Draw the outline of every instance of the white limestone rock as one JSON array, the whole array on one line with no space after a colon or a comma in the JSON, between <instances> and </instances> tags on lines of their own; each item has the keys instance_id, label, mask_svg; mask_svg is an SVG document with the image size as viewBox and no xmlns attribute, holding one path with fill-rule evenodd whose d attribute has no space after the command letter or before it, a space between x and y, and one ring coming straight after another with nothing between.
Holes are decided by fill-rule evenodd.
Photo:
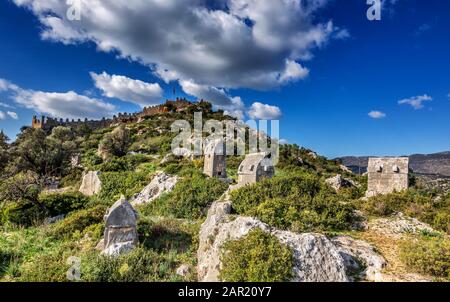
<instances>
[{"instance_id":1,"label":"white limestone rock","mask_svg":"<svg viewBox=\"0 0 450 302\"><path fill-rule=\"evenodd\" d=\"M386 267L387 263L385 259L381 255L377 253L374 247L370 244L364 241L354 239L349 236L339 236L332 238L332 242L338 247L339 251L345 262L346 266L349 271L357 271L361 269L361 262L365 268L359 277L368 281L379 282L383 281L383 277L382 270Z\"/></svg>"},{"instance_id":2,"label":"white limestone rock","mask_svg":"<svg viewBox=\"0 0 450 302\"><path fill-rule=\"evenodd\" d=\"M162 194L167 193L173 190L179 179L177 176L173 176L162 172L158 172L152 180L149 185L148 185L139 193L134 195L131 199L130 203L135 206L148 203L160 197Z\"/></svg>"},{"instance_id":3,"label":"white limestone rock","mask_svg":"<svg viewBox=\"0 0 450 302\"><path fill-rule=\"evenodd\" d=\"M435 230L430 226L413 218L407 216L402 213L397 213L387 218L380 218L374 219L368 222L367 227L368 229L380 234L385 235L390 237L399 238L406 234L417 234L423 232L435 232Z\"/></svg>"},{"instance_id":4,"label":"white limestone rock","mask_svg":"<svg viewBox=\"0 0 450 302\"><path fill-rule=\"evenodd\" d=\"M83 175L82 183L78 191L87 196L92 196L97 194L100 193L101 189L102 183L99 177L100 173L99 171L89 171Z\"/></svg>"},{"instance_id":5,"label":"white limestone rock","mask_svg":"<svg viewBox=\"0 0 450 302\"><path fill-rule=\"evenodd\" d=\"M253 229L258 228L275 236L279 239L281 243L285 244L293 250L295 264L293 268L294 277L292 281L301 282L305 281L328 282L343 282L348 281L345 271L344 261L337 248L333 245L329 239L322 235L316 234L298 234L290 232L271 229L269 226L254 218L241 216L235 217L229 215L231 208L231 202L228 201L224 202L214 202L210 209L206 220L203 224L200 231L200 242L198 252L198 277L200 281L210 282L219 281L219 275L222 264L220 259L224 243L230 240L237 240L245 236Z\"/></svg>"}]
</instances>

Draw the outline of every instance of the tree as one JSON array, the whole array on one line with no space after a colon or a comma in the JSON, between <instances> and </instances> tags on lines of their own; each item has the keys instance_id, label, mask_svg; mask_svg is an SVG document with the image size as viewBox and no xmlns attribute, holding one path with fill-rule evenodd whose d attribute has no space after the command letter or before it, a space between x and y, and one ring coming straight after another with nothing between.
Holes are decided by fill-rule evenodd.
<instances>
[{"instance_id":1,"label":"tree","mask_svg":"<svg viewBox=\"0 0 450 302\"><path fill-rule=\"evenodd\" d=\"M10 159L9 149L9 145L8 144L9 138L4 134L3 130L1 131L0 132L0 175L2 175Z\"/></svg>"},{"instance_id":2,"label":"tree","mask_svg":"<svg viewBox=\"0 0 450 302\"><path fill-rule=\"evenodd\" d=\"M15 143L14 152L16 168L19 171L33 171L42 176L49 176L62 175L69 165L71 156L76 149L76 145L68 129L63 127L57 127L50 137L41 129L34 129L28 128L19 134L17 141Z\"/></svg>"},{"instance_id":3,"label":"tree","mask_svg":"<svg viewBox=\"0 0 450 302\"><path fill-rule=\"evenodd\" d=\"M105 135L99 146L99 152L103 158L107 158L113 156L122 156L126 155L129 146L131 142L130 132L123 124L112 131L112 132Z\"/></svg>"}]
</instances>

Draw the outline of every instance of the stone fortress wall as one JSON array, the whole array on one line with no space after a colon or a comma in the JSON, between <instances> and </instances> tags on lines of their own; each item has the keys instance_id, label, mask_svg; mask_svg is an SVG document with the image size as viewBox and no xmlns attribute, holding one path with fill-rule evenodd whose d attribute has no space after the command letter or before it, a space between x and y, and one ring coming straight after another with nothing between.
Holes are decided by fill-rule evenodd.
<instances>
[{"instance_id":1,"label":"stone fortress wall","mask_svg":"<svg viewBox=\"0 0 450 302\"><path fill-rule=\"evenodd\" d=\"M85 125L94 130L101 128L108 127L115 124L122 123L136 122L143 118L163 113L174 111L182 111L193 104L184 98L178 98L175 100L168 100L163 104L143 108L142 112L134 113L119 113L111 118L103 118L100 120L88 120L87 118L83 120L79 119L61 119L43 116L39 119L37 116L33 116L32 120L31 127L35 129L39 129L50 130L57 126L61 126L73 128L77 128Z\"/></svg>"}]
</instances>

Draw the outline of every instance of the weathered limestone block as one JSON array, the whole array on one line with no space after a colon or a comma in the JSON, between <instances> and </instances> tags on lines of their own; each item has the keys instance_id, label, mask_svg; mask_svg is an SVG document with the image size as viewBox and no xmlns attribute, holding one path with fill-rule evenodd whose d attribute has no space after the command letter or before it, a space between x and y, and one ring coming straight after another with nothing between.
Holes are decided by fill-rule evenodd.
<instances>
[{"instance_id":1,"label":"weathered limestone block","mask_svg":"<svg viewBox=\"0 0 450 302\"><path fill-rule=\"evenodd\" d=\"M98 171L92 171L85 173L83 176L82 183L80 187L79 192L87 196L92 196L96 194L100 193L102 184L100 178L99 179L100 172Z\"/></svg>"},{"instance_id":2,"label":"weathered limestone block","mask_svg":"<svg viewBox=\"0 0 450 302\"><path fill-rule=\"evenodd\" d=\"M226 163L226 150L225 144L223 140L217 140L209 143L205 148L204 168L203 170L204 174L210 177L227 178Z\"/></svg>"},{"instance_id":3,"label":"weathered limestone block","mask_svg":"<svg viewBox=\"0 0 450 302\"><path fill-rule=\"evenodd\" d=\"M349 179L344 178L339 174L334 177L326 179L325 182L335 190L338 191L343 188L345 188L354 187L358 185L353 181Z\"/></svg>"},{"instance_id":4,"label":"weathered limestone block","mask_svg":"<svg viewBox=\"0 0 450 302\"><path fill-rule=\"evenodd\" d=\"M279 239L281 243L285 244L293 250L295 264L293 268L294 277L292 281L307 281L328 282L335 281L339 282L348 281L345 271L344 259L340 256L338 249L333 245L329 239L322 235L316 234L298 234L285 231L275 230L255 218L238 216L237 218L229 215L231 211L231 202L228 201L224 202L214 202L210 209L206 220L202 226L200 232L200 238L198 253L198 277L200 281L219 281L220 269L222 265L221 260L222 249L225 242L229 240L237 240L248 234L253 229L258 228L275 236Z\"/></svg>"},{"instance_id":5,"label":"weathered limestone block","mask_svg":"<svg viewBox=\"0 0 450 302\"><path fill-rule=\"evenodd\" d=\"M158 172L154 177L150 183L150 184L145 187L141 192L133 196L130 202L132 205L136 205L145 204L153 201L160 197L162 194L170 192L173 190L178 181L178 177L167 174L163 172Z\"/></svg>"},{"instance_id":6,"label":"weathered limestone block","mask_svg":"<svg viewBox=\"0 0 450 302\"><path fill-rule=\"evenodd\" d=\"M136 212L129 202L123 197L122 197L108 210L105 216L105 227L103 243L103 254L114 256L125 253L136 247L138 241L138 237L136 228L138 216Z\"/></svg>"},{"instance_id":7,"label":"weathered limestone block","mask_svg":"<svg viewBox=\"0 0 450 302\"><path fill-rule=\"evenodd\" d=\"M372 245L364 241L354 239L349 236L338 236L333 238L332 237L332 242L338 247L339 251L345 262L346 267L350 271L357 271L362 269L357 260L363 264L365 268L359 277L368 281L379 282L383 281L383 277L382 272L387 264L386 260L380 255L376 251Z\"/></svg>"},{"instance_id":8,"label":"weathered limestone block","mask_svg":"<svg viewBox=\"0 0 450 302\"><path fill-rule=\"evenodd\" d=\"M271 178L275 175L275 170L272 161L270 157L270 153L263 152L259 153L255 153L247 155L244 160L240 165L238 169L238 186L241 186L258 182L266 178Z\"/></svg>"},{"instance_id":9,"label":"weathered limestone block","mask_svg":"<svg viewBox=\"0 0 450 302\"><path fill-rule=\"evenodd\" d=\"M368 167L368 189L365 197L370 197L382 194L388 194L396 191L398 192L407 190L409 186L409 157L387 157L385 158L369 158Z\"/></svg>"}]
</instances>

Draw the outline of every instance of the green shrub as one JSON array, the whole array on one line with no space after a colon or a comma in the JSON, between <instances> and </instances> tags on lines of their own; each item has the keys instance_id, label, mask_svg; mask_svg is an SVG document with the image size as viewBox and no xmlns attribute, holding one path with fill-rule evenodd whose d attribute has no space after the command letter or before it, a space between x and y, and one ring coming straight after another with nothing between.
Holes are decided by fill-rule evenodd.
<instances>
[{"instance_id":1,"label":"green shrub","mask_svg":"<svg viewBox=\"0 0 450 302\"><path fill-rule=\"evenodd\" d=\"M400 259L410 268L420 273L430 274L431 275L437 277L445 278L450 281L450 238L443 236L432 236L422 235L422 236L405 240L400 245Z\"/></svg>"},{"instance_id":2,"label":"green shrub","mask_svg":"<svg viewBox=\"0 0 450 302\"><path fill-rule=\"evenodd\" d=\"M275 236L266 233L259 229L254 229L247 236L235 241L230 241L225 244L221 260L223 264L220 274L220 279L229 282L280 282L292 280L294 261L292 251L286 246L281 244Z\"/></svg>"},{"instance_id":3,"label":"green shrub","mask_svg":"<svg viewBox=\"0 0 450 302\"><path fill-rule=\"evenodd\" d=\"M102 182L102 188L99 194L93 198L93 204L100 204L110 206L123 195L124 195L128 198L135 194L139 192L148 184L149 180L149 174L145 172L104 172L106 173L101 173L99 177Z\"/></svg>"},{"instance_id":4,"label":"green shrub","mask_svg":"<svg viewBox=\"0 0 450 302\"><path fill-rule=\"evenodd\" d=\"M78 210L84 207L89 200L82 194L78 192L67 192L60 194L48 193L44 193L39 196L39 202L45 207L47 214L51 217L63 214L67 214L73 211Z\"/></svg>"},{"instance_id":5,"label":"green shrub","mask_svg":"<svg viewBox=\"0 0 450 302\"><path fill-rule=\"evenodd\" d=\"M397 212L402 212L407 215L418 219L433 226L436 229L446 232L450 232L450 199L442 198L437 202L433 194L421 192L416 190L411 189L407 191L376 196L368 199L359 203L360 208L368 214L376 216L387 216Z\"/></svg>"},{"instance_id":6,"label":"green shrub","mask_svg":"<svg viewBox=\"0 0 450 302\"><path fill-rule=\"evenodd\" d=\"M163 216L168 215L178 218L197 219L203 217L206 213L206 209L213 201L218 200L228 187L228 185L218 179L212 178L208 178L200 174L196 174L191 177L188 177L178 182L173 191L160 197L160 198L149 204L143 209L144 213L159 215Z\"/></svg>"},{"instance_id":7,"label":"green shrub","mask_svg":"<svg viewBox=\"0 0 450 302\"><path fill-rule=\"evenodd\" d=\"M78 211L71 214L61 221L55 224L50 231L50 234L59 238L64 237L70 237L77 231L82 232L88 227L92 225L102 223L107 208L103 206L96 206L96 207L88 209Z\"/></svg>"},{"instance_id":8,"label":"green shrub","mask_svg":"<svg viewBox=\"0 0 450 302\"><path fill-rule=\"evenodd\" d=\"M314 175L305 173L301 175L277 177L270 179L266 179L260 182L250 186L246 186L232 192L231 194L231 198L233 202L233 207L238 213L245 214L252 210L267 199L280 198L284 198L290 196L302 198L307 197L311 198L317 194L320 190L320 183L318 178Z\"/></svg>"},{"instance_id":9,"label":"green shrub","mask_svg":"<svg viewBox=\"0 0 450 302\"><path fill-rule=\"evenodd\" d=\"M90 253L83 258L81 267L82 275L81 277L83 281L96 282L144 282L167 281L181 281L181 277L177 276L175 272L178 264L173 254L161 255L153 251L144 249L139 247L127 254L117 257L111 257L99 255L96 253Z\"/></svg>"},{"instance_id":10,"label":"green shrub","mask_svg":"<svg viewBox=\"0 0 450 302\"><path fill-rule=\"evenodd\" d=\"M3 225L9 223L13 225L20 226L26 226L36 225L42 222L46 215L45 209L40 204L32 202L25 200L20 201L6 204L2 210L1 215L1 221Z\"/></svg>"},{"instance_id":11,"label":"green shrub","mask_svg":"<svg viewBox=\"0 0 450 302\"><path fill-rule=\"evenodd\" d=\"M289 229L297 231L340 230L349 229L355 218L353 214L354 208L345 198L338 195L320 182L318 177L307 173L296 175L290 175L278 177L260 182L251 186L247 186L239 189L231 193L231 197L233 202L233 207L239 214L256 217L273 226L284 229Z\"/></svg>"}]
</instances>

